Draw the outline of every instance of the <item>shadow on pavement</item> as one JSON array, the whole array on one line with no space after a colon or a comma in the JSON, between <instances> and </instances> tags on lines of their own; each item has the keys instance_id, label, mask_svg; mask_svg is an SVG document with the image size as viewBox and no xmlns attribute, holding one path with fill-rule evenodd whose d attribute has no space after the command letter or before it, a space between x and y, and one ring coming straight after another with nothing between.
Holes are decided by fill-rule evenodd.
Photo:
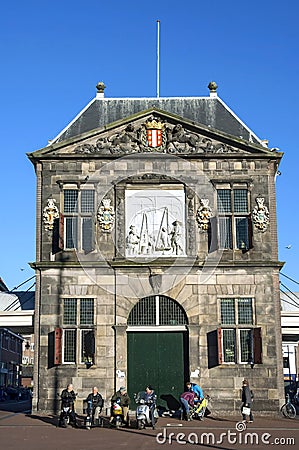
<instances>
[{"instance_id":1,"label":"shadow on pavement","mask_svg":"<svg viewBox=\"0 0 299 450\"><path fill-rule=\"evenodd\" d=\"M4 402L0 402L0 411L5 411L17 413L23 412L27 412L31 411L32 407L31 399L29 400L23 400L17 401L13 400Z\"/></svg>"}]
</instances>

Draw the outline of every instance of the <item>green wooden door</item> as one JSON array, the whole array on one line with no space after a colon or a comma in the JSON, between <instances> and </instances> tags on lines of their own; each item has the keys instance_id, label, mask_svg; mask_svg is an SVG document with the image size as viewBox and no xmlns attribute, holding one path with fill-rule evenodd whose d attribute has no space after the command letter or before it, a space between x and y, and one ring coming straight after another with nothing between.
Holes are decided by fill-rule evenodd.
<instances>
[{"instance_id":1,"label":"green wooden door","mask_svg":"<svg viewBox=\"0 0 299 450\"><path fill-rule=\"evenodd\" d=\"M158 405L171 409L177 409L179 396L184 389L184 384L188 376L188 365L187 336L185 332L128 332L128 393L133 400L133 393L143 390L149 383L153 386L158 397ZM132 408L134 408L134 402L132 402Z\"/></svg>"}]
</instances>

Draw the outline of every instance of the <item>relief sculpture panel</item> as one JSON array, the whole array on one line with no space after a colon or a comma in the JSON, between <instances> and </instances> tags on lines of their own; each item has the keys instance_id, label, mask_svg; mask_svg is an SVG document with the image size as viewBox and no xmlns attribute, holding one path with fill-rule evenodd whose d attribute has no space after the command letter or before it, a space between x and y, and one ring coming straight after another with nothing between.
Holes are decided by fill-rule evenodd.
<instances>
[{"instance_id":1,"label":"relief sculpture panel","mask_svg":"<svg viewBox=\"0 0 299 450\"><path fill-rule=\"evenodd\" d=\"M150 116L144 123L138 124L131 123L117 132L105 132L94 142L90 142L79 145L75 149L75 153L92 154L109 154L113 155L139 153L155 152L173 154L189 154L212 153L231 153L240 152L240 150L225 143L223 143L209 137L201 135L184 127L181 123L173 124L163 121L159 116Z\"/></svg>"}]
</instances>

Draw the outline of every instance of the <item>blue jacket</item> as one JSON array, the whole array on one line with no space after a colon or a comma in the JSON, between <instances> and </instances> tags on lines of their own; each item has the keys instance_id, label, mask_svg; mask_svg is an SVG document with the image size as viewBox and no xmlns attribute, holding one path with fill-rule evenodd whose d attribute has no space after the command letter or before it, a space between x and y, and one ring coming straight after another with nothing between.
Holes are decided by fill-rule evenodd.
<instances>
[{"instance_id":1,"label":"blue jacket","mask_svg":"<svg viewBox=\"0 0 299 450\"><path fill-rule=\"evenodd\" d=\"M198 385L194 383L191 384L191 389L196 395L199 399L203 399L204 397L202 388Z\"/></svg>"}]
</instances>

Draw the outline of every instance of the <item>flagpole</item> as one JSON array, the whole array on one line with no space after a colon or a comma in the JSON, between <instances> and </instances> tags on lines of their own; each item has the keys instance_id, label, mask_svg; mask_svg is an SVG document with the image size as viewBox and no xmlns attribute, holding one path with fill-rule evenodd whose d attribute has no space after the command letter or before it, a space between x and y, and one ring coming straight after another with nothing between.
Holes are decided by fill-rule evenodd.
<instances>
[{"instance_id":1,"label":"flagpole","mask_svg":"<svg viewBox=\"0 0 299 450\"><path fill-rule=\"evenodd\" d=\"M159 98L160 94L160 20L157 20L157 98Z\"/></svg>"}]
</instances>

